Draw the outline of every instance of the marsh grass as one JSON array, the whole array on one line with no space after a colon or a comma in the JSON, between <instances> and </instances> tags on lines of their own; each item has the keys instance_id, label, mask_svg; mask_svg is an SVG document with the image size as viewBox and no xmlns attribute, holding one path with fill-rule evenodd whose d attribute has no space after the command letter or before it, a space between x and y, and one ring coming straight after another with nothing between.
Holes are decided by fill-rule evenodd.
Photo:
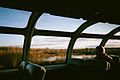
<instances>
[{"instance_id":1,"label":"marsh grass","mask_svg":"<svg viewBox=\"0 0 120 80\"><path fill-rule=\"evenodd\" d=\"M1 68L14 67L18 67L18 65L19 65L22 58L22 52L23 54L22 49L23 48L15 47L0 47L0 66Z\"/></svg>"},{"instance_id":2,"label":"marsh grass","mask_svg":"<svg viewBox=\"0 0 120 80\"><path fill-rule=\"evenodd\" d=\"M57 64L64 63L66 59L66 55L67 51L66 49L57 49L41 48L42 49L35 48L31 48L30 50L29 59L27 59L31 62L42 65L51 64ZM0 68L6 68L15 67L19 67L19 65L22 59L23 49L19 47L0 47ZM93 48L86 48L84 49L74 49L73 51L73 55L95 55L95 52ZM119 50L120 48L112 48L114 49L109 48L105 50L107 51L106 52L111 55L111 54L120 55L120 50Z\"/></svg>"},{"instance_id":3,"label":"marsh grass","mask_svg":"<svg viewBox=\"0 0 120 80\"><path fill-rule=\"evenodd\" d=\"M35 48L30 50L29 61L35 63L43 65L47 64L51 64L64 63L66 58L66 49L50 49L48 48L38 49Z\"/></svg>"}]
</instances>

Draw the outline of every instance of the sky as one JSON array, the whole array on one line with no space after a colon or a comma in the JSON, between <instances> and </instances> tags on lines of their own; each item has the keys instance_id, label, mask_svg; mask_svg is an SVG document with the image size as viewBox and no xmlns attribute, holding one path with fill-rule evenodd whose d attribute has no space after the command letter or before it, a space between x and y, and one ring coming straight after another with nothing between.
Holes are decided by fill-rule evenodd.
<instances>
[{"instance_id":1,"label":"sky","mask_svg":"<svg viewBox=\"0 0 120 80\"><path fill-rule=\"evenodd\" d=\"M58 16L47 14L49 13L43 13L38 20L36 24L35 28L39 29L48 30L62 31L73 32L81 25L85 22L87 21L82 19L83 18L77 19L76 19L65 17ZM27 24L29 18L31 14L31 12L16 10L4 8L0 7L0 26L16 27L19 28L25 28ZM70 40L70 38L62 37L43 36L42 36L34 36L32 39L31 47L38 48L67 48ZM22 46L24 41L24 36L20 35L16 35L0 34L0 46ZM93 25L86 29L83 33L89 33L102 34L106 34L110 32L113 29L119 26L120 25L111 24L107 23L103 23L99 22L99 23ZM100 43L101 39L92 39L84 38L86 39L81 38L80 40L79 38L75 44L74 48L81 48L94 47ZM118 41L113 40L107 45L113 45L117 46L119 44L120 46L120 41L116 40ZM119 35L120 35L120 33L116 34Z\"/></svg>"}]
</instances>

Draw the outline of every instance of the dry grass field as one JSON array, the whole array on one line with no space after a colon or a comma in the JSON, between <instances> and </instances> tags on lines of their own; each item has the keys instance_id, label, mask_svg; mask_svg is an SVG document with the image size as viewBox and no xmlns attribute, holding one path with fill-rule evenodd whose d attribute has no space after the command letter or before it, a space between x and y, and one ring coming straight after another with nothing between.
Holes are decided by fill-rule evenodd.
<instances>
[{"instance_id":1,"label":"dry grass field","mask_svg":"<svg viewBox=\"0 0 120 80\"><path fill-rule=\"evenodd\" d=\"M45 64L43 65L48 64L52 64L63 63L65 62L67 50L65 49L51 49L47 48L39 49L33 48L30 50L29 61L32 62L39 64L42 64L40 65ZM22 59L22 57L23 49L18 47L0 47L0 68L14 67L18 67ZM84 49L74 49L73 52L74 55L95 55L94 49L92 48L86 48ZM119 50L120 48L115 48L111 49L110 48L106 49L106 52L111 55L112 54L118 55L120 54L120 50Z\"/></svg>"}]
</instances>

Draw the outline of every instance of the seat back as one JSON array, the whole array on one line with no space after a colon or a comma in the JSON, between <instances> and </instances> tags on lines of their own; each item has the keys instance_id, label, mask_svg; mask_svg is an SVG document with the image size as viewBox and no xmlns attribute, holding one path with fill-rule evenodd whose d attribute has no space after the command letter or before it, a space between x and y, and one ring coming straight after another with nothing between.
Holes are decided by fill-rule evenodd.
<instances>
[{"instance_id":1,"label":"seat back","mask_svg":"<svg viewBox=\"0 0 120 80\"><path fill-rule=\"evenodd\" d=\"M20 66L20 72L22 80L44 80L45 75L46 71L44 67L43 66L39 66L39 65L28 62L23 61Z\"/></svg>"},{"instance_id":2,"label":"seat back","mask_svg":"<svg viewBox=\"0 0 120 80\"><path fill-rule=\"evenodd\" d=\"M20 65L20 70L24 70L26 66L28 63L27 61L22 61Z\"/></svg>"}]
</instances>

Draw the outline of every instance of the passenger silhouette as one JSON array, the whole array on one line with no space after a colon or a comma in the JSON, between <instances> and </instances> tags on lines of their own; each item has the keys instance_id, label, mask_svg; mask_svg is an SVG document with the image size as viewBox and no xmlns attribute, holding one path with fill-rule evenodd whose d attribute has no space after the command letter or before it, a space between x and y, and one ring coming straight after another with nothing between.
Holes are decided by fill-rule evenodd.
<instances>
[{"instance_id":1,"label":"passenger silhouette","mask_svg":"<svg viewBox=\"0 0 120 80\"><path fill-rule=\"evenodd\" d=\"M119 74L115 74L118 73L120 72L120 63L119 58L115 57L117 58L113 57L112 57L106 54L108 53L105 52L105 48L102 46L97 46L96 49L96 58L98 59L102 59L110 63L110 67L108 73L105 75L107 76L106 79L109 80L115 80L120 79Z\"/></svg>"},{"instance_id":2,"label":"passenger silhouette","mask_svg":"<svg viewBox=\"0 0 120 80\"><path fill-rule=\"evenodd\" d=\"M105 48L102 46L97 46L96 49L96 58L105 60L110 63L112 64L116 63L115 62L111 56L107 55L107 53L105 53Z\"/></svg>"}]
</instances>

